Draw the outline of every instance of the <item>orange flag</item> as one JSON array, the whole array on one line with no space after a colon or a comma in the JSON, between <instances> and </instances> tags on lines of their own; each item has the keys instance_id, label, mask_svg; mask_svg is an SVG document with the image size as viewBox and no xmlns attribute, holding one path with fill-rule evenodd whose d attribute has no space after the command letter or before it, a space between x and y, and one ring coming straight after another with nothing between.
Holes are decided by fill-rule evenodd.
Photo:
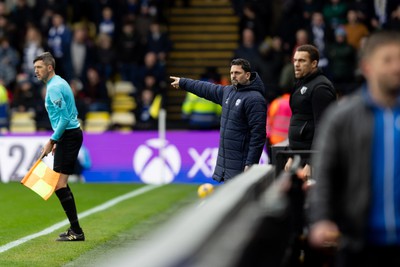
<instances>
[{"instance_id":1,"label":"orange flag","mask_svg":"<svg viewBox=\"0 0 400 267\"><path fill-rule=\"evenodd\" d=\"M49 168L40 158L32 167L29 171L21 181L21 183L35 192L39 195L46 201L53 193L60 177L60 173L58 173Z\"/></svg>"}]
</instances>

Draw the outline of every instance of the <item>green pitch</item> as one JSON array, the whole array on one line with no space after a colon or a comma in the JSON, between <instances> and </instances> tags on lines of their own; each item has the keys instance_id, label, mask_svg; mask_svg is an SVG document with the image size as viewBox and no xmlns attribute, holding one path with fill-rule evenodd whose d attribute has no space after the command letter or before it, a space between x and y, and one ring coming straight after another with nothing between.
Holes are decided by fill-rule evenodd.
<instances>
[{"instance_id":1,"label":"green pitch","mask_svg":"<svg viewBox=\"0 0 400 267\"><path fill-rule=\"evenodd\" d=\"M10 266L14 267L25 266L33 267L80 266L88 265L110 251L129 245L139 243L145 236L162 223L167 220L182 208L198 200L197 195L197 184L172 184L163 186L129 199L123 201L105 210L90 215L80 220L81 225L85 232L86 242L58 242L54 241L59 233L65 230L68 226L59 229L49 234L35 238L29 241L0 253L0 267ZM55 194L46 202L32 191L18 183L13 182L6 184L0 183L0 247L5 246L11 242L39 232L67 219ZM141 184L70 184L77 204L78 213L85 212L110 200L145 186Z\"/></svg>"}]
</instances>

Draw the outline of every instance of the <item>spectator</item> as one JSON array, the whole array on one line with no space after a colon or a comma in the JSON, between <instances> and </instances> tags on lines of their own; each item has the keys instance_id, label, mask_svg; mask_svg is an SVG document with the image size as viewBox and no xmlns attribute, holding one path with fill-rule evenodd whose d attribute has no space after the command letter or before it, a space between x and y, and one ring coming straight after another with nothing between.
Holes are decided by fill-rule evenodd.
<instances>
[{"instance_id":1,"label":"spectator","mask_svg":"<svg viewBox=\"0 0 400 267\"><path fill-rule=\"evenodd\" d=\"M348 8L346 3L341 0L330 0L328 4L327 2L323 7L323 15L330 30L335 30L337 26L344 24L346 21L347 8Z\"/></svg>"},{"instance_id":2,"label":"spectator","mask_svg":"<svg viewBox=\"0 0 400 267\"><path fill-rule=\"evenodd\" d=\"M156 122L152 116L150 114L150 109L153 102L155 96L153 91L150 89L145 88L140 94L137 107L135 111L136 116L137 120L136 125L135 125L137 129L144 130L156 129Z\"/></svg>"},{"instance_id":3,"label":"spectator","mask_svg":"<svg viewBox=\"0 0 400 267\"><path fill-rule=\"evenodd\" d=\"M127 20L129 21L125 21L122 27L122 32L119 39L118 44L118 60L117 58L120 72L122 80L131 81L135 86L139 85L141 81L139 71L139 66L143 64L143 60L146 48L135 28L135 25L133 21Z\"/></svg>"},{"instance_id":4,"label":"spectator","mask_svg":"<svg viewBox=\"0 0 400 267\"><path fill-rule=\"evenodd\" d=\"M308 44L310 41L309 33L304 29L301 28L297 30L295 36L295 42L291 56L293 56L297 48L298 47L302 45Z\"/></svg>"},{"instance_id":5,"label":"spectator","mask_svg":"<svg viewBox=\"0 0 400 267\"><path fill-rule=\"evenodd\" d=\"M302 0L303 19L303 20L305 23L305 25L309 25L311 22L312 14L316 13L314 12L319 12L322 10L322 6L321 1L315 0Z\"/></svg>"},{"instance_id":6,"label":"spectator","mask_svg":"<svg viewBox=\"0 0 400 267\"><path fill-rule=\"evenodd\" d=\"M222 109L221 106L208 100L188 92L184 101L182 105L182 110L183 118L188 121L188 124L191 129L206 130L214 129L218 129ZM216 67L208 67L205 72L201 76L201 81L205 81L217 84L221 84L221 76L218 72Z\"/></svg>"},{"instance_id":7,"label":"spectator","mask_svg":"<svg viewBox=\"0 0 400 267\"><path fill-rule=\"evenodd\" d=\"M140 12L137 16L135 22L136 20L136 28L141 39L145 42L147 38L148 33L150 29L150 25L151 23L155 18L156 14L150 13L151 9L150 9L149 5L144 5L142 4L140 8Z\"/></svg>"},{"instance_id":8,"label":"spectator","mask_svg":"<svg viewBox=\"0 0 400 267\"><path fill-rule=\"evenodd\" d=\"M75 8L70 8L67 2L79 2L76 0L72 1L64 0L37 0L33 1L27 0L30 4L34 3L32 7L34 15L34 22L31 22L42 30L44 30L41 34L47 34L51 23L51 18L54 13L60 13L65 19L70 10L75 14L78 10ZM82 6L82 2L78 9L82 9L83 5ZM38 25L43 25L43 29L41 26Z\"/></svg>"},{"instance_id":9,"label":"spectator","mask_svg":"<svg viewBox=\"0 0 400 267\"><path fill-rule=\"evenodd\" d=\"M310 42L318 48L319 52L319 63L318 67L322 68L326 73L328 68L329 62L326 55L326 48L329 42L333 41L332 33L333 33L331 28L325 24L323 13L317 12L312 15L311 23L308 29Z\"/></svg>"},{"instance_id":10,"label":"spectator","mask_svg":"<svg viewBox=\"0 0 400 267\"><path fill-rule=\"evenodd\" d=\"M128 0L124 1L124 9L123 7L124 14L123 12L123 17L127 19L130 18L130 19L135 18L138 16L141 10L140 8L141 8L140 0Z\"/></svg>"},{"instance_id":11,"label":"spectator","mask_svg":"<svg viewBox=\"0 0 400 267\"><path fill-rule=\"evenodd\" d=\"M157 56L158 61L162 64L165 65L168 53L169 53L172 48L172 43L167 33L166 32L161 30L161 27L159 23L155 21L153 21L150 25L150 29L147 36L147 45L148 51L155 52Z\"/></svg>"},{"instance_id":12,"label":"spectator","mask_svg":"<svg viewBox=\"0 0 400 267\"><path fill-rule=\"evenodd\" d=\"M28 25L28 23L32 23L34 20L34 13L32 8L28 5L27 0L18 0L14 1L15 4L11 7L10 12L9 18L13 25L15 25L16 35L16 43L13 43L14 48L20 51L23 48L19 46L24 43L23 42L25 38L25 32L26 28Z\"/></svg>"},{"instance_id":13,"label":"spectator","mask_svg":"<svg viewBox=\"0 0 400 267\"><path fill-rule=\"evenodd\" d=\"M16 80L17 81L14 92L13 96L13 100L11 106L11 111L22 112L31 112L35 113L35 109L37 104L37 102L40 97L36 89L33 85L29 79L28 75L23 73L19 73Z\"/></svg>"},{"instance_id":14,"label":"spectator","mask_svg":"<svg viewBox=\"0 0 400 267\"><path fill-rule=\"evenodd\" d=\"M244 29L251 29L254 34L254 38L256 42L261 42L266 36L268 32L267 25L273 24L266 21L271 17L266 16L267 11L271 10L271 4L259 1L259 2L255 1L251 2L250 1L246 1L243 8L243 14L240 18L240 32L243 32Z\"/></svg>"},{"instance_id":15,"label":"spectator","mask_svg":"<svg viewBox=\"0 0 400 267\"><path fill-rule=\"evenodd\" d=\"M113 40L109 35L105 34L99 34L97 38L94 54L95 64L100 76L107 80L111 79L114 76L116 68L116 63L117 55L115 50L113 46Z\"/></svg>"},{"instance_id":16,"label":"spectator","mask_svg":"<svg viewBox=\"0 0 400 267\"><path fill-rule=\"evenodd\" d=\"M56 61L56 65L58 70L59 75L64 77L68 80L72 78L72 73L67 73L68 67L66 57L67 49L69 49L71 43L72 33L69 27L65 24L63 16L59 13L55 13L52 17L52 25L48 33L48 44L50 51L54 57Z\"/></svg>"},{"instance_id":17,"label":"spectator","mask_svg":"<svg viewBox=\"0 0 400 267\"><path fill-rule=\"evenodd\" d=\"M149 75L151 75L155 77L157 86L158 87L162 89L166 87L165 82L166 73L165 66L161 65L157 59L157 57L156 53L152 52L148 52L145 54L144 65L141 69L140 74L141 74L140 79L139 88L143 88L144 86L144 78Z\"/></svg>"},{"instance_id":18,"label":"spectator","mask_svg":"<svg viewBox=\"0 0 400 267\"><path fill-rule=\"evenodd\" d=\"M102 18L102 10L106 7L110 7L113 11L114 17L119 17L120 14L117 12L115 15L114 11L116 11L116 6L122 2L125 2L125 0L119 1L121 0L103 0L99 1L87 0L76 0L67 2L71 2L70 6L72 11L72 22L74 23L85 20L92 22L97 26L98 26Z\"/></svg>"},{"instance_id":19,"label":"spectator","mask_svg":"<svg viewBox=\"0 0 400 267\"><path fill-rule=\"evenodd\" d=\"M267 39L261 44L259 49L262 57L263 67L264 65L264 71L262 79L264 83L268 89L266 93L266 97L268 101L271 101L280 94L279 89L279 77L283 67L285 58L285 54L282 48L282 41L280 37L276 36Z\"/></svg>"},{"instance_id":20,"label":"spectator","mask_svg":"<svg viewBox=\"0 0 400 267\"><path fill-rule=\"evenodd\" d=\"M4 38L8 38L10 43L13 47L18 47L19 43L18 44L16 29L14 24L9 20L7 15L5 14L0 14L0 39ZM1 1L0 3L0 8L1 6Z\"/></svg>"},{"instance_id":21,"label":"spectator","mask_svg":"<svg viewBox=\"0 0 400 267\"><path fill-rule=\"evenodd\" d=\"M370 23L373 31L384 29L388 28L388 23L392 12L396 9L398 5L398 1L396 0L384 0L378 1L374 0L376 1L368 1L368 2L370 6L370 15L369 13Z\"/></svg>"},{"instance_id":22,"label":"spectator","mask_svg":"<svg viewBox=\"0 0 400 267\"><path fill-rule=\"evenodd\" d=\"M55 13L55 11L50 7L46 5L45 5L41 11L40 12L41 15L37 18L39 18L36 24L37 24L42 34L42 36L48 39L48 35L51 27L52 27L52 19Z\"/></svg>"},{"instance_id":23,"label":"spectator","mask_svg":"<svg viewBox=\"0 0 400 267\"><path fill-rule=\"evenodd\" d=\"M391 266L400 266L400 222L398 218L400 207L399 181L400 177L400 124L400 33L395 31L373 33L368 39L363 51L361 66L367 82L354 94L342 100L327 110L315 146L320 154L312 159L316 182L309 192L309 208L307 212L311 226L309 236L310 243L323 251L331 248L336 257L335 267L365 266L374 267L382 266L383 259Z\"/></svg>"},{"instance_id":24,"label":"spectator","mask_svg":"<svg viewBox=\"0 0 400 267\"><path fill-rule=\"evenodd\" d=\"M35 77L35 74L33 68L33 61L38 55L42 54L45 50L44 44L43 42L41 33L38 28L33 26L29 26L26 32L24 45L22 57L22 68L21 68L24 73L28 74L30 80L36 84L39 82Z\"/></svg>"},{"instance_id":25,"label":"spectator","mask_svg":"<svg viewBox=\"0 0 400 267\"><path fill-rule=\"evenodd\" d=\"M349 93L353 90L352 86L354 81L356 64L356 50L350 45L346 41L346 33L343 27L337 27L335 31L335 42L329 45L327 49L328 53L328 57L331 63L330 66L330 72L332 76L332 80L335 85L337 90L340 95L345 95Z\"/></svg>"},{"instance_id":26,"label":"spectator","mask_svg":"<svg viewBox=\"0 0 400 267\"><path fill-rule=\"evenodd\" d=\"M68 64L70 73L71 73L73 78L78 80L85 81L87 69L94 64L93 54L94 50L88 36L87 28L83 24L79 23L74 26L73 32L73 38L71 42L70 47L66 52L66 58L69 62Z\"/></svg>"},{"instance_id":27,"label":"spectator","mask_svg":"<svg viewBox=\"0 0 400 267\"><path fill-rule=\"evenodd\" d=\"M279 34L283 41L284 51L290 53L294 46L295 40L296 31L300 28L304 27L304 22L302 19L302 11L301 2L297 0L287 0L283 1L273 1L275 7L277 7L275 11L271 14L274 18L274 23L277 30L272 33ZM291 58L294 55L290 54Z\"/></svg>"},{"instance_id":28,"label":"spectator","mask_svg":"<svg viewBox=\"0 0 400 267\"><path fill-rule=\"evenodd\" d=\"M388 28L393 30L400 29L400 3L391 14L388 24Z\"/></svg>"},{"instance_id":29,"label":"spectator","mask_svg":"<svg viewBox=\"0 0 400 267\"><path fill-rule=\"evenodd\" d=\"M347 41L355 50L359 50L360 46L360 40L364 37L369 36L369 31L365 24L359 22L358 19L357 14L355 10L349 10L347 14L347 23L343 25L346 32L347 40Z\"/></svg>"},{"instance_id":30,"label":"spectator","mask_svg":"<svg viewBox=\"0 0 400 267\"><path fill-rule=\"evenodd\" d=\"M82 92L85 98L85 100L88 106L88 111L110 111L110 104L111 100L109 97L107 89L105 82L105 77L100 75L96 68L90 67L86 73L86 78L87 82L84 85Z\"/></svg>"},{"instance_id":31,"label":"spectator","mask_svg":"<svg viewBox=\"0 0 400 267\"><path fill-rule=\"evenodd\" d=\"M115 35L116 27L113 17L113 10L109 7L104 7L102 10L102 17L100 22L98 26L98 33L101 34L106 34L112 37Z\"/></svg>"},{"instance_id":32,"label":"spectator","mask_svg":"<svg viewBox=\"0 0 400 267\"><path fill-rule=\"evenodd\" d=\"M142 89L148 89L152 91L155 95L160 94L164 94L163 89L159 87L159 83L157 83L157 78L153 75L149 74L144 77L144 88Z\"/></svg>"},{"instance_id":33,"label":"spectator","mask_svg":"<svg viewBox=\"0 0 400 267\"><path fill-rule=\"evenodd\" d=\"M4 81L6 87L8 87L15 81L16 77L16 71L20 62L20 57L16 49L11 46L9 42L8 38L4 37L4 38L0 39L0 79Z\"/></svg>"},{"instance_id":34,"label":"spectator","mask_svg":"<svg viewBox=\"0 0 400 267\"><path fill-rule=\"evenodd\" d=\"M370 2L372 1L359 0L355 0L353 1L349 1L347 2L348 6L348 10L353 10L356 12L357 16L357 21L366 25L368 29L370 25L369 19L370 9Z\"/></svg>"},{"instance_id":35,"label":"spectator","mask_svg":"<svg viewBox=\"0 0 400 267\"><path fill-rule=\"evenodd\" d=\"M239 46L234 52L234 58L242 58L248 60L251 65L253 70L259 73L261 79L264 75L264 71L263 66L261 60L261 56L258 49L260 45L256 43L254 34L253 30L247 28L242 31L242 40Z\"/></svg>"}]
</instances>

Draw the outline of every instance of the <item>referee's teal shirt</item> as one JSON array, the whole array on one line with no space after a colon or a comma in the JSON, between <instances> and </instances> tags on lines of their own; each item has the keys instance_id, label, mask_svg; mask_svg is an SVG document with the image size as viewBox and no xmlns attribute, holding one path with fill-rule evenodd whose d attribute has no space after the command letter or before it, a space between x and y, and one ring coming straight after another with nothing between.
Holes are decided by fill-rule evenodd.
<instances>
[{"instance_id":1,"label":"referee's teal shirt","mask_svg":"<svg viewBox=\"0 0 400 267\"><path fill-rule=\"evenodd\" d=\"M47 83L47 88L45 100L45 105L51 124L52 128L54 132L51 137L52 140L59 140L64 131L68 129L74 129L80 127L79 121L77 117L78 113L76 107L73 93L71 88L67 82L62 78L58 75L54 75Z\"/></svg>"}]
</instances>

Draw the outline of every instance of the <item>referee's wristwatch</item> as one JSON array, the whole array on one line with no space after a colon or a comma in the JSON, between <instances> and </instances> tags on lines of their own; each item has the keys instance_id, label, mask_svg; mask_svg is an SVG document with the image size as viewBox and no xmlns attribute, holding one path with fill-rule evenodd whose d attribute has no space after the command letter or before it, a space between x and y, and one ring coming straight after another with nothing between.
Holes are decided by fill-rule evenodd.
<instances>
[{"instance_id":1,"label":"referee's wristwatch","mask_svg":"<svg viewBox=\"0 0 400 267\"><path fill-rule=\"evenodd\" d=\"M57 141L52 139L50 139L50 142L52 145L57 144Z\"/></svg>"}]
</instances>

